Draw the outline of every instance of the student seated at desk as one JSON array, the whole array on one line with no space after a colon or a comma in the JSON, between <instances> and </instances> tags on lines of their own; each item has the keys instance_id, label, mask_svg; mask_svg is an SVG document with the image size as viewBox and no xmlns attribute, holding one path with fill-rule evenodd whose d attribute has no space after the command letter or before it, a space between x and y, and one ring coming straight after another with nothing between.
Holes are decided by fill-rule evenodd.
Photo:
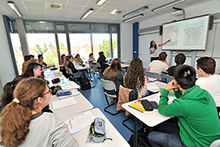
<instances>
[{"instance_id":1,"label":"student seated at desk","mask_svg":"<svg viewBox=\"0 0 220 147\"><path fill-rule=\"evenodd\" d=\"M25 55L24 57L24 61L22 65L22 74L20 75L23 75L24 74L29 63L31 63L30 55Z\"/></svg>"},{"instance_id":2,"label":"student seated at desk","mask_svg":"<svg viewBox=\"0 0 220 147\"><path fill-rule=\"evenodd\" d=\"M178 117L178 125L174 123L166 123L162 124L159 128L161 132L150 132L148 136L149 141L153 147L163 146L170 147L185 147L183 146L192 147L206 147L210 145L214 141L218 139L220 134L220 129L219 118L217 114L215 103L211 95L205 90L200 88L199 86L195 85L196 77L196 72L194 68L190 66L186 65L178 65L174 70L174 80L168 83L162 92L159 103L158 108L159 113L166 116L174 116ZM174 89L176 98L171 104L168 104L168 94L170 89Z\"/></svg>"},{"instance_id":3,"label":"student seated at desk","mask_svg":"<svg viewBox=\"0 0 220 147\"><path fill-rule=\"evenodd\" d=\"M55 67L55 65L48 65L42 60L44 59L42 54L39 54L38 57L39 63L44 69L52 67Z\"/></svg>"},{"instance_id":4,"label":"student seated at desk","mask_svg":"<svg viewBox=\"0 0 220 147\"><path fill-rule=\"evenodd\" d=\"M73 76L74 77L83 76L81 75L86 74L83 70L79 71L75 68L74 63L73 65L74 58L71 54L70 56L67 56L66 59L64 66L68 68L70 68L71 72L72 70Z\"/></svg>"},{"instance_id":5,"label":"student seated at desk","mask_svg":"<svg viewBox=\"0 0 220 147\"><path fill-rule=\"evenodd\" d=\"M218 109L220 109L220 76L219 75L215 75L215 71L216 63L214 59L210 57L201 57L196 61L197 63L197 72L199 76L199 77L196 82L196 85L199 85L201 88L206 90L211 94L215 101L216 105L216 107L219 107Z\"/></svg>"},{"instance_id":6,"label":"student seated at desk","mask_svg":"<svg viewBox=\"0 0 220 147\"><path fill-rule=\"evenodd\" d=\"M60 65L64 65L64 63L66 59L66 55L64 54L61 55L61 60Z\"/></svg>"},{"instance_id":7,"label":"student seated at desk","mask_svg":"<svg viewBox=\"0 0 220 147\"><path fill-rule=\"evenodd\" d=\"M175 56L175 60L176 66L174 66L170 66L172 67L168 68L167 72L168 70L168 75L171 76L173 76L173 72L174 68L179 65L181 65L185 63L186 57L183 53L180 53Z\"/></svg>"},{"instance_id":8,"label":"student seated at desk","mask_svg":"<svg viewBox=\"0 0 220 147\"><path fill-rule=\"evenodd\" d=\"M107 61L105 56L104 53L105 52L99 52L99 57L97 61L97 63L98 61L101 67L102 71L102 72L110 65L106 64Z\"/></svg>"},{"instance_id":9,"label":"student seated at desk","mask_svg":"<svg viewBox=\"0 0 220 147\"><path fill-rule=\"evenodd\" d=\"M75 56L75 60L74 60L76 67L77 65L82 66L83 65L83 61L80 57L80 54L78 54Z\"/></svg>"},{"instance_id":10,"label":"student seated at desk","mask_svg":"<svg viewBox=\"0 0 220 147\"><path fill-rule=\"evenodd\" d=\"M147 81L145 76L144 75L143 65L142 60L141 60L138 58L134 58L130 63L129 67L125 75L123 81L125 89L126 88L127 88L139 91L138 92L139 99L140 98L147 95Z\"/></svg>"},{"instance_id":11,"label":"student seated at desk","mask_svg":"<svg viewBox=\"0 0 220 147\"><path fill-rule=\"evenodd\" d=\"M115 58L112 62L110 66L106 68L103 75L104 77L104 79L110 80L114 82L116 86L117 92L119 92L119 86L122 85L123 87L123 77L121 65L121 62L119 58Z\"/></svg>"},{"instance_id":12,"label":"student seated at desk","mask_svg":"<svg viewBox=\"0 0 220 147\"><path fill-rule=\"evenodd\" d=\"M0 115L1 119L0 126L1 130L0 134L1 138L1 145L8 147L30 147L28 146L35 147L77 147L78 145L77 141L73 138L69 132L68 132L66 124L63 122L52 113L42 112L42 110L48 103L51 96L51 91L47 86L46 82L41 79L32 77L28 78L22 80L16 87L14 91L14 100L3 109Z\"/></svg>"},{"instance_id":13,"label":"student seated at desk","mask_svg":"<svg viewBox=\"0 0 220 147\"><path fill-rule=\"evenodd\" d=\"M161 52L159 55L159 60L155 60L150 63L146 70L150 72L158 73L160 76L162 73L163 72L167 72L167 69L170 67L166 60L167 55L166 52Z\"/></svg>"},{"instance_id":14,"label":"student seated at desk","mask_svg":"<svg viewBox=\"0 0 220 147\"><path fill-rule=\"evenodd\" d=\"M89 56L89 60L87 61L91 62L96 61L92 52L91 54L90 52Z\"/></svg>"}]
</instances>

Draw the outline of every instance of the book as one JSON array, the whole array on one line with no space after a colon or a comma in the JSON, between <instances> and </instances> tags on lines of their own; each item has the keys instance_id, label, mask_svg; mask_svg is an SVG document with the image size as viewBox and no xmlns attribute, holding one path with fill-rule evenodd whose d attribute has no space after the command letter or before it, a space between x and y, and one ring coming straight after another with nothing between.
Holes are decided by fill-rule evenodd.
<instances>
[{"instance_id":1,"label":"book","mask_svg":"<svg viewBox=\"0 0 220 147\"><path fill-rule=\"evenodd\" d=\"M141 100L138 100L134 102L129 105L129 107L130 107L143 113L144 111L145 113L145 110L142 104L141 105Z\"/></svg>"}]
</instances>

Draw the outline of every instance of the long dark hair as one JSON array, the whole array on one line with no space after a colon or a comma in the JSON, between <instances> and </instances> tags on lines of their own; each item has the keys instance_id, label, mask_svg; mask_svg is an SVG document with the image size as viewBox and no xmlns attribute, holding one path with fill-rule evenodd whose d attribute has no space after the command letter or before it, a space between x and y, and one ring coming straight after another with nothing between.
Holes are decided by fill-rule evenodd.
<instances>
[{"instance_id":1,"label":"long dark hair","mask_svg":"<svg viewBox=\"0 0 220 147\"><path fill-rule=\"evenodd\" d=\"M149 49L153 48L156 49L157 49L157 46L155 41L153 39L150 43L150 45ZM153 43L154 41L155 45L153 47Z\"/></svg>"},{"instance_id":2,"label":"long dark hair","mask_svg":"<svg viewBox=\"0 0 220 147\"><path fill-rule=\"evenodd\" d=\"M37 63L30 63L27 67L26 71L23 75L26 77L34 77L34 74L33 69L34 69L39 66L39 67L43 67L39 64Z\"/></svg>"},{"instance_id":3,"label":"long dark hair","mask_svg":"<svg viewBox=\"0 0 220 147\"><path fill-rule=\"evenodd\" d=\"M110 66L105 69L104 74L103 75L105 80L107 72L109 71L109 75L110 79L114 78L114 82L116 83L118 72L118 71L122 71L121 62L119 58L115 58L115 60L114 58Z\"/></svg>"},{"instance_id":4,"label":"long dark hair","mask_svg":"<svg viewBox=\"0 0 220 147\"><path fill-rule=\"evenodd\" d=\"M30 78L26 78L19 82L15 89L13 94L15 98L16 98L20 101L19 104L13 101L10 103L5 107L3 109L0 115L1 119L0 125L1 129L0 133L1 137L1 139L0 144L6 147L16 147L22 144L24 141L29 131L28 127L31 121L32 114L31 110L37 109L34 105L35 99L39 97L43 97L43 94L46 88L46 82L43 80L38 78L32 77Z\"/></svg>"},{"instance_id":5,"label":"long dark hair","mask_svg":"<svg viewBox=\"0 0 220 147\"><path fill-rule=\"evenodd\" d=\"M4 107L12 101L14 97L13 96L13 92L18 83L23 79L23 76L19 76L15 78L12 80L12 81L5 84L3 90L1 102L3 107Z\"/></svg>"},{"instance_id":6,"label":"long dark hair","mask_svg":"<svg viewBox=\"0 0 220 147\"><path fill-rule=\"evenodd\" d=\"M131 62L129 66L128 70L124 78L124 84L125 88L127 88L135 90L141 89L144 85L145 83L145 79L143 65L142 60L138 58L134 58Z\"/></svg>"}]
</instances>

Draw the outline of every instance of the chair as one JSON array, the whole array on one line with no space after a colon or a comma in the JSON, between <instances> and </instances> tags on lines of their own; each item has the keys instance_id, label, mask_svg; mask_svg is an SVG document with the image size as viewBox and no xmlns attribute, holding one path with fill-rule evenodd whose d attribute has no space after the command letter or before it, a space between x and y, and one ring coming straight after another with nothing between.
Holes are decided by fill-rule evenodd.
<instances>
[{"instance_id":1,"label":"chair","mask_svg":"<svg viewBox=\"0 0 220 147\"><path fill-rule=\"evenodd\" d=\"M217 140L215 140L214 143L213 141L209 147L220 147L220 139L219 139Z\"/></svg>"},{"instance_id":2,"label":"chair","mask_svg":"<svg viewBox=\"0 0 220 147\"><path fill-rule=\"evenodd\" d=\"M104 111L114 116L115 115L119 114L118 110L116 113L113 113L107 110L107 109L115 104L115 103L110 104L107 98L107 97L111 97L117 99L117 92L115 84L113 81L101 79L102 84L105 96L108 106L104 108Z\"/></svg>"},{"instance_id":3,"label":"chair","mask_svg":"<svg viewBox=\"0 0 220 147\"><path fill-rule=\"evenodd\" d=\"M168 83L174 79L174 77L172 76L167 75L166 80L167 78L167 83Z\"/></svg>"},{"instance_id":4,"label":"chair","mask_svg":"<svg viewBox=\"0 0 220 147\"><path fill-rule=\"evenodd\" d=\"M126 112L122 106L123 103L124 105L124 103L138 99L138 92L135 90L130 89L126 88L125 88L121 85L120 84L119 93L117 107L116 111L117 110L118 111L123 110L125 111L125 115L129 117L122 121L122 123L123 125L132 132L134 132L131 128L126 125L125 122L129 120L133 117L127 110Z\"/></svg>"},{"instance_id":5,"label":"chair","mask_svg":"<svg viewBox=\"0 0 220 147\"><path fill-rule=\"evenodd\" d=\"M101 66L99 62L96 62L96 68L98 72L100 77L103 77L102 70Z\"/></svg>"},{"instance_id":6,"label":"chair","mask_svg":"<svg viewBox=\"0 0 220 147\"><path fill-rule=\"evenodd\" d=\"M217 107L217 112L220 120L219 111L220 113L220 107Z\"/></svg>"},{"instance_id":7,"label":"chair","mask_svg":"<svg viewBox=\"0 0 220 147\"><path fill-rule=\"evenodd\" d=\"M158 80L160 80L160 75L158 73L150 72L146 71L145 76L150 78L154 78Z\"/></svg>"},{"instance_id":8,"label":"chair","mask_svg":"<svg viewBox=\"0 0 220 147\"><path fill-rule=\"evenodd\" d=\"M65 77L68 78L69 78L69 80L76 82L76 78L77 79L81 78L81 76L74 76L76 77L72 76L72 72L70 73L67 72L67 67L63 66L59 68L61 69L60 70Z\"/></svg>"}]
</instances>

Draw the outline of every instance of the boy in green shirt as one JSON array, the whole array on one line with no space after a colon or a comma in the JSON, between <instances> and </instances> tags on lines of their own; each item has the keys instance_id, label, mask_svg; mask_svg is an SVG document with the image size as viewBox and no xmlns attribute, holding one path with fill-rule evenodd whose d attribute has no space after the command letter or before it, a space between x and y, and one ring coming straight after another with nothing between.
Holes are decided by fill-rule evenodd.
<instances>
[{"instance_id":1,"label":"boy in green shirt","mask_svg":"<svg viewBox=\"0 0 220 147\"><path fill-rule=\"evenodd\" d=\"M196 77L196 72L194 68L190 66L186 65L180 65L174 69L174 80L168 83L161 94L158 109L159 113L168 116L174 116L178 117L178 125L173 123L165 123L160 126L160 132L151 132L148 136L149 141L153 147L161 146L172 147L181 147L188 146L186 147L203 146L201 147L208 146L215 140L219 139L220 135L220 125L215 103L211 95L205 90L200 88L199 86L195 85ZM168 98L168 94L170 89L174 89L176 98L171 104L167 104Z\"/></svg>"}]
</instances>

